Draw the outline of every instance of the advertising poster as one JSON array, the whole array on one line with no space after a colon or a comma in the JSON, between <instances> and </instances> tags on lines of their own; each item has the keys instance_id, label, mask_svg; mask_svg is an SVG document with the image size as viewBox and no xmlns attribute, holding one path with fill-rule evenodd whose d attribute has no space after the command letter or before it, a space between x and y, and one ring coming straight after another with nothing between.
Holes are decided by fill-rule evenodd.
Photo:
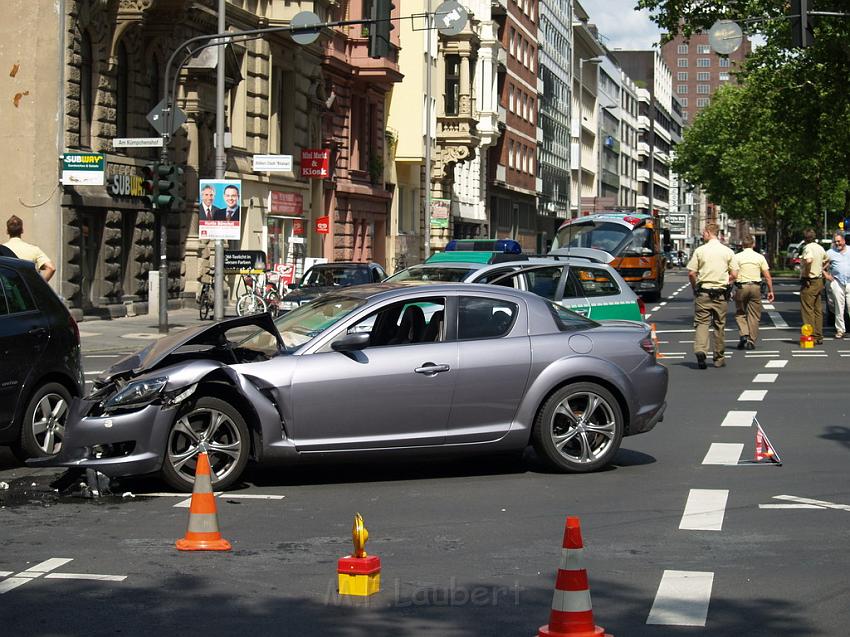
<instances>
[{"instance_id":1,"label":"advertising poster","mask_svg":"<svg viewBox=\"0 0 850 637\"><path fill-rule=\"evenodd\" d=\"M241 235L241 199L242 187L241 180L227 180L205 179L199 181L199 238L203 240L239 240Z\"/></svg>"},{"instance_id":2,"label":"advertising poster","mask_svg":"<svg viewBox=\"0 0 850 637\"><path fill-rule=\"evenodd\" d=\"M435 198L431 200L431 209L430 224L431 228L449 228L449 218L451 206L451 200L449 199Z\"/></svg>"}]
</instances>

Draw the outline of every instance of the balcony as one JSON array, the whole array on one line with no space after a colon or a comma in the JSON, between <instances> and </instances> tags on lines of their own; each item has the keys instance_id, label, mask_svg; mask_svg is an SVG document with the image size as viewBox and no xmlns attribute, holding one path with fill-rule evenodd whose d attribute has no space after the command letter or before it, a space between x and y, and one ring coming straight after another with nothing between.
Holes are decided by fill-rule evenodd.
<instances>
[{"instance_id":1,"label":"balcony","mask_svg":"<svg viewBox=\"0 0 850 637\"><path fill-rule=\"evenodd\" d=\"M636 177L639 182L644 182L649 183L649 171L645 169L638 169Z\"/></svg>"},{"instance_id":2,"label":"balcony","mask_svg":"<svg viewBox=\"0 0 850 637\"><path fill-rule=\"evenodd\" d=\"M638 117L638 128L646 130L650 130L651 124L649 118L646 116L642 115Z\"/></svg>"},{"instance_id":3,"label":"balcony","mask_svg":"<svg viewBox=\"0 0 850 637\"><path fill-rule=\"evenodd\" d=\"M650 150L649 149L649 145L645 142L638 142L637 147L638 155L649 155Z\"/></svg>"}]
</instances>

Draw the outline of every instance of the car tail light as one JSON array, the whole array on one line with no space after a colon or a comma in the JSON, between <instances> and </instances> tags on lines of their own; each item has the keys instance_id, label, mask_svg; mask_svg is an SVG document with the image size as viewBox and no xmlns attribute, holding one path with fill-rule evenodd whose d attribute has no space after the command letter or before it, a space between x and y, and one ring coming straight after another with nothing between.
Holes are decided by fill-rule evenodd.
<instances>
[{"instance_id":1,"label":"car tail light","mask_svg":"<svg viewBox=\"0 0 850 637\"><path fill-rule=\"evenodd\" d=\"M645 336L640 342L640 347L655 359L656 353L656 348L654 342L650 336Z\"/></svg>"},{"instance_id":2,"label":"car tail light","mask_svg":"<svg viewBox=\"0 0 850 637\"><path fill-rule=\"evenodd\" d=\"M69 315L70 325L72 333L74 334L75 342L78 346L80 343L80 332L79 327L77 323L73 317Z\"/></svg>"},{"instance_id":3,"label":"car tail light","mask_svg":"<svg viewBox=\"0 0 850 637\"><path fill-rule=\"evenodd\" d=\"M642 297L638 296L637 299L640 315L645 318L646 312L646 306L644 301Z\"/></svg>"}]
</instances>

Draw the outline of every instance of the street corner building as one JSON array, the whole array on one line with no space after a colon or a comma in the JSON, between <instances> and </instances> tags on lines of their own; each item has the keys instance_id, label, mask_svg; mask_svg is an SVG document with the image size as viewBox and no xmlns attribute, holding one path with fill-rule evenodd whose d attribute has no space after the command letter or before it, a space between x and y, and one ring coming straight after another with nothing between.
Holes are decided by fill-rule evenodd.
<instances>
[{"instance_id":1,"label":"street corner building","mask_svg":"<svg viewBox=\"0 0 850 637\"><path fill-rule=\"evenodd\" d=\"M150 166L161 159L161 133L151 123L165 98L166 63L187 39L217 32L217 0L11 0L5 4L4 46L0 56L12 97L0 106L0 127L7 144L6 172L1 184L5 215L18 214L24 221L24 239L39 245L58 266L52 284L78 318L85 315L112 317L148 311L149 272L160 269L160 254L166 253L169 307L191 304L213 259L214 243L198 236L199 180L215 177L216 71L218 56L214 47L199 52L177 69L182 52L167 74L177 79L175 101L185 118L168 143L169 160L182 168L185 194L167 214L155 209L144 187ZM284 31L230 44L225 55L227 155L225 179L240 181L241 238L226 244L226 249L265 251L268 265L295 264L299 276L306 256L336 260L385 261L392 192L384 178L387 151L385 112L391 85L400 81L398 29L393 32L387 56L377 60L368 56L368 27L325 28L313 44L299 45ZM238 31L287 25L298 11L313 11L325 22L368 18L366 2L324 1L294 3L227 1L227 30ZM254 166L256 155L291 156L291 163L268 171ZM317 220L328 217L327 233L316 233ZM323 170L309 167L318 156Z\"/></svg>"}]
</instances>

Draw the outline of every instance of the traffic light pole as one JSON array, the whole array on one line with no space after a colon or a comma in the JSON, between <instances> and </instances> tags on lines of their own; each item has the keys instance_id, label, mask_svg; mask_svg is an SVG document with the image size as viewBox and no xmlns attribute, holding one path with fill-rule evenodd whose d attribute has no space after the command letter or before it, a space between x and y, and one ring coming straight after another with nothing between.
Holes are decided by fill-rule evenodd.
<instances>
[{"instance_id":1,"label":"traffic light pole","mask_svg":"<svg viewBox=\"0 0 850 637\"><path fill-rule=\"evenodd\" d=\"M215 157L215 179L224 179L226 170L225 121L224 105L225 99L225 61L226 45L222 42L218 47L217 81L216 90L216 134ZM221 321L224 317L224 248L222 239L215 239L214 279L214 321ZM226 31L225 9L226 0L218 0L218 32Z\"/></svg>"}]
</instances>

